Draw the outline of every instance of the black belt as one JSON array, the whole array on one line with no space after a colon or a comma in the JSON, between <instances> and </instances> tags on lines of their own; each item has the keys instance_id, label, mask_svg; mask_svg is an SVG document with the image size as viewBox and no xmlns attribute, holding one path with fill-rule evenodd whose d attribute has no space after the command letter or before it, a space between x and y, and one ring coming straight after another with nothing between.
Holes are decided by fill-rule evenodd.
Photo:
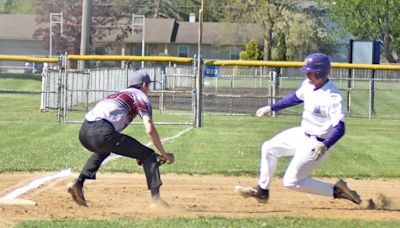
<instances>
[{"instance_id":1,"label":"black belt","mask_svg":"<svg viewBox=\"0 0 400 228\"><path fill-rule=\"evenodd\" d=\"M311 135L305 132L305 135L308 137L314 137L318 140L316 141L322 142L326 139L321 138L317 136Z\"/></svg>"}]
</instances>

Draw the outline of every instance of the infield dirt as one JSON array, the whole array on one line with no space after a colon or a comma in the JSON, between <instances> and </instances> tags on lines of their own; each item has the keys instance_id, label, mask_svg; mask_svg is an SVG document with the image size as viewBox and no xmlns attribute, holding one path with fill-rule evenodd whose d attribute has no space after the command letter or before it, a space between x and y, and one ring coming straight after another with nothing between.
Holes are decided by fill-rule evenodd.
<instances>
[{"instance_id":1,"label":"infield dirt","mask_svg":"<svg viewBox=\"0 0 400 228\"><path fill-rule=\"evenodd\" d=\"M140 219L209 216L219 216L233 218L255 217L264 218L270 216L308 217L334 219L393 220L400 220L400 179L373 179L363 180L345 179L349 187L357 191L364 201L360 206L345 200L333 199L329 197L317 196L290 190L283 187L279 178L275 178L271 186L269 203L265 204L259 204L253 199L246 199L234 193L235 185L250 186L256 185L257 177L241 176L223 176L213 175L209 176L166 174L162 175L163 185L161 189L161 195L172 207L168 210L157 210L149 209L150 201L150 194L146 187L144 174L99 173L96 181L88 180L85 185L84 191L89 207L82 207L75 204L66 190L68 184L78 175L74 173L68 177L49 182L37 189L31 190L18 198L35 201L36 206L18 205L0 205L0 226L5 226L26 220L51 220L55 219L98 220L104 220L122 217L136 218ZM17 173L0 173L0 197L19 187L27 184L31 181L53 173ZM368 200L372 198L377 194L383 194L390 203L383 209L368 209ZM335 183L337 179L323 179L330 182Z\"/></svg>"}]
</instances>

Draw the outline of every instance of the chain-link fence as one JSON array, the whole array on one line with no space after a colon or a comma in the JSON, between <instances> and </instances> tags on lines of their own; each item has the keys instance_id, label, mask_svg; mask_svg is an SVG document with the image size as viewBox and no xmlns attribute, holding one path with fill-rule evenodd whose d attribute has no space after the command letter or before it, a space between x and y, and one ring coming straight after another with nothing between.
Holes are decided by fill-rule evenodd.
<instances>
[{"instance_id":1,"label":"chain-link fence","mask_svg":"<svg viewBox=\"0 0 400 228\"><path fill-rule=\"evenodd\" d=\"M0 121L16 123L20 122L41 123L56 123L57 119L57 110L47 110L48 112L43 108L43 104L42 102L44 93L43 88L43 78L47 73L49 71L57 71L52 69L48 69L49 65L47 62L36 62L16 60L11 59L7 61L0 61ZM49 61L57 61L57 59L49 59Z\"/></svg>"},{"instance_id":2,"label":"chain-link fence","mask_svg":"<svg viewBox=\"0 0 400 228\"><path fill-rule=\"evenodd\" d=\"M204 78L204 83L203 104L205 112L216 113L226 115L243 115L254 114L258 108L274 102L300 87L301 83L305 79L303 73L299 71L298 67L251 67L225 66L220 69L219 77ZM400 102L400 83L400 71L386 70L375 70L334 68L331 72L330 79L335 83L342 93L345 104L347 116L351 117L399 119L400 115L397 110L397 106ZM278 115L287 115L300 114L302 110L302 106L285 109L279 112Z\"/></svg>"},{"instance_id":3,"label":"chain-link fence","mask_svg":"<svg viewBox=\"0 0 400 228\"><path fill-rule=\"evenodd\" d=\"M97 60L98 61L85 61L85 70L80 70L74 69L79 66L79 62L75 60L70 60L65 71L61 76L57 75L51 75L45 78L47 84L51 85L59 83L61 89L59 98L54 97L45 105L48 106L60 99L61 113L61 119L65 122L81 122L85 113L93 107L97 102L114 93L128 87L128 79L130 74L139 69L145 70L156 83L153 83L149 94L149 98L152 104L155 122L159 124L182 124L193 125L193 112L194 76L192 64L176 64L160 62L147 62L143 64L143 68L134 63L123 61Z\"/></svg>"},{"instance_id":4,"label":"chain-link fence","mask_svg":"<svg viewBox=\"0 0 400 228\"><path fill-rule=\"evenodd\" d=\"M64 56L48 62L44 57L41 63L29 64L11 58L5 61L3 56L0 62L0 121L23 122L81 122L86 112L94 106L98 101L111 94L127 87L129 73L142 67L141 62L135 59L130 62L125 60L111 60L103 59L86 61L84 70L79 70L78 61ZM218 77L204 77L202 91L202 111L207 114L222 115L253 115L258 108L274 102L298 88L304 78L297 66L276 66L271 67L261 66L220 66ZM341 91L344 99L347 116L351 117L395 119L400 119L400 115L397 111L397 105L400 101L400 69L377 69L373 70L356 68L350 69L337 67L332 69L330 78ZM143 67L157 83L153 83L149 97L152 103L156 122L170 124L195 124L196 102L196 80L197 73L194 60L175 63L171 61L145 61ZM301 115L302 105L280 111L275 115ZM20 63L20 67L16 66L16 62Z\"/></svg>"}]
</instances>

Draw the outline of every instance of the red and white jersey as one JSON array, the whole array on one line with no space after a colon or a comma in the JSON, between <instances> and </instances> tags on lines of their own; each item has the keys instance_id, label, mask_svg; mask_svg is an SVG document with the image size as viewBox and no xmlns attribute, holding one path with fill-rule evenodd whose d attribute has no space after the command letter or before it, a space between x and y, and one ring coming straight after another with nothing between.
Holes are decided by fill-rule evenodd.
<instances>
[{"instance_id":1,"label":"red and white jersey","mask_svg":"<svg viewBox=\"0 0 400 228\"><path fill-rule=\"evenodd\" d=\"M334 127L341 121L344 121L345 116L343 100L340 92L334 84L329 79L322 87L315 89L314 85L310 84L307 78L296 92L296 95L299 99L304 101L304 108L301 126L308 134L320 136L326 138L330 136Z\"/></svg>"},{"instance_id":2,"label":"red and white jersey","mask_svg":"<svg viewBox=\"0 0 400 228\"><path fill-rule=\"evenodd\" d=\"M102 100L91 110L87 113L85 117L87 121L95 121L103 119L108 121L114 126L116 131L120 132L131 123L134 118L138 115L142 118L146 115L152 117L152 109L151 104L146 94L140 90L135 88L127 88L111 95L106 98Z\"/></svg>"}]
</instances>

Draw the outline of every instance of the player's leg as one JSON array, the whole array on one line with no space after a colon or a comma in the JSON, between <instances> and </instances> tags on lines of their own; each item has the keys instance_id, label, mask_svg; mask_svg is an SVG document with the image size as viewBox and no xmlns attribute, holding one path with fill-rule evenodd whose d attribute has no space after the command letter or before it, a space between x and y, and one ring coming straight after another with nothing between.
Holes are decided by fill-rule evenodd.
<instances>
[{"instance_id":1,"label":"player's leg","mask_svg":"<svg viewBox=\"0 0 400 228\"><path fill-rule=\"evenodd\" d=\"M314 138L310 138L304 135L300 137L303 142L297 150L287 169L283 178L283 182L284 186L294 190L320 195L329 196L333 196L333 184L325 182L310 178L310 176L314 169L321 164L330 156L332 149L331 147L318 161L313 160L313 154L312 150L319 142Z\"/></svg>"},{"instance_id":2,"label":"player's leg","mask_svg":"<svg viewBox=\"0 0 400 228\"><path fill-rule=\"evenodd\" d=\"M299 137L299 133L304 135L304 132L299 127L295 127L282 132L277 135L270 140L263 143L261 147L260 172L258 184L256 187L245 187L237 186L235 190L244 197L251 197L255 198L259 202L266 203L269 197L269 186L271 182L275 172L277 163L279 157L286 156L290 156L294 154L296 148L299 143L296 139Z\"/></svg>"},{"instance_id":3,"label":"player's leg","mask_svg":"<svg viewBox=\"0 0 400 228\"><path fill-rule=\"evenodd\" d=\"M260 172L258 184L262 189L268 189L274 175L279 157L287 156L291 156L295 154L296 148L302 141L297 140L301 135L305 135L300 127L295 127L282 132L277 135L270 140L264 142L261 148Z\"/></svg>"},{"instance_id":4,"label":"player's leg","mask_svg":"<svg viewBox=\"0 0 400 228\"><path fill-rule=\"evenodd\" d=\"M283 181L285 186L292 189L313 194L321 195L330 197L346 199L351 201L357 204L361 204L361 199L357 192L349 189L346 183L342 180L339 180L334 186L333 184L313 179L309 177L315 168L324 162L329 157L332 152L333 147L327 151L324 156L319 159L315 162L312 158L313 153L311 151L315 146L318 142L314 139L309 139L305 138L305 147L300 148L292 160L285 174Z\"/></svg>"},{"instance_id":5,"label":"player's leg","mask_svg":"<svg viewBox=\"0 0 400 228\"><path fill-rule=\"evenodd\" d=\"M150 148L145 146L135 139L127 135L119 134L117 137L115 145L111 150L114 153L124 156L140 160L142 164L146 178L148 188L151 192L153 202L152 205L159 204L164 207L168 207L168 204L160 198L160 187L162 184L160 176L159 168L159 164L157 160L155 151Z\"/></svg>"},{"instance_id":6,"label":"player's leg","mask_svg":"<svg viewBox=\"0 0 400 228\"><path fill-rule=\"evenodd\" d=\"M106 137L104 137L104 132L111 131L114 129L109 123L104 121L100 121L92 122L84 121L81 127L79 134L79 139L82 145L87 149L93 152L90 158L88 159L79 176L74 183L71 183L68 188L68 192L72 195L73 200L78 204L83 206L87 206L83 191L84 182L88 179L96 179L96 174L102 163L110 154L108 151L107 153L104 146L103 146L106 142Z\"/></svg>"}]
</instances>

